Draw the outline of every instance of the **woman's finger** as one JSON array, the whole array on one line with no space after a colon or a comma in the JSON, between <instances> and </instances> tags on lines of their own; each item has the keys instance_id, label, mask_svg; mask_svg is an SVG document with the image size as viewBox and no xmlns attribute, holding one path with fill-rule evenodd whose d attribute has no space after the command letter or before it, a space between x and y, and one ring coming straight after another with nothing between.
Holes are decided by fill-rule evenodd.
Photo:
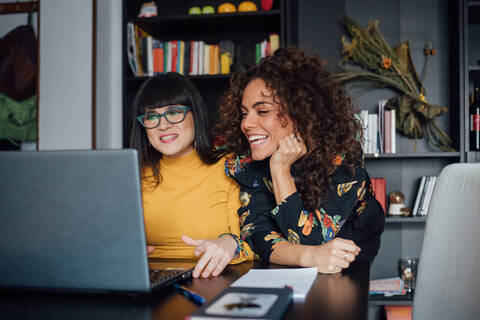
<instances>
[{"instance_id":1,"label":"woman's finger","mask_svg":"<svg viewBox=\"0 0 480 320\"><path fill-rule=\"evenodd\" d=\"M182 235L181 238L184 243L190 246L199 246L205 241L202 239L194 239L189 237L185 235Z\"/></svg>"},{"instance_id":2,"label":"woman's finger","mask_svg":"<svg viewBox=\"0 0 480 320\"><path fill-rule=\"evenodd\" d=\"M206 253L202 255L202 256L197 263L192 274L192 275L194 278L198 278L204 268L210 260L211 259L211 255L207 252Z\"/></svg>"},{"instance_id":3,"label":"woman's finger","mask_svg":"<svg viewBox=\"0 0 480 320\"><path fill-rule=\"evenodd\" d=\"M220 261L217 265L212 273L213 276L218 276L225 268L231 260L227 255L224 255Z\"/></svg>"},{"instance_id":4,"label":"woman's finger","mask_svg":"<svg viewBox=\"0 0 480 320\"><path fill-rule=\"evenodd\" d=\"M215 269L219 263L223 254L216 252L216 254L214 253L211 258L209 262L204 269L202 275L203 278L206 278L210 276L210 275Z\"/></svg>"},{"instance_id":5,"label":"woman's finger","mask_svg":"<svg viewBox=\"0 0 480 320\"><path fill-rule=\"evenodd\" d=\"M155 251L155 247L150 245L147 245L147 254L151 254Z\"/></svg>"}]
</instances>

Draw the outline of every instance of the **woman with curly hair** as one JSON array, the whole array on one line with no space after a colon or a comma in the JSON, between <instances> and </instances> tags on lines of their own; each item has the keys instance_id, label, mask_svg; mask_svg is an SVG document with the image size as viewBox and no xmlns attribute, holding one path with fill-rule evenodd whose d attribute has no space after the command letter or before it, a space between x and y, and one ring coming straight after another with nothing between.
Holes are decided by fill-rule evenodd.
<instances>
[{"instance_id":1,"label":"woman with curly hair","mask_svg":"<svg viewBox=\"0 0 480 320\"><path fill-rule=\"evenodd\" d=\"M362 132L360 124L355 117L355 110L350 99L338 84L333 81L324 67L324 62L314 55L308 56L296 47L278 49L275 53L261 60L260 64L233 75L229 89L220 102L220 129L226 141L227 152L233 152L234 156L226 160L226 172L239 183L241 204L239 211L241 232L241 238L249 243L261 260L280 264L318 267L319 272L326 273L340 272L356 259L373 261L378 251L384 224L384 213L380 205L373 195L371 181L364 167L361 143Z\"/></svg>"}]
</instances>

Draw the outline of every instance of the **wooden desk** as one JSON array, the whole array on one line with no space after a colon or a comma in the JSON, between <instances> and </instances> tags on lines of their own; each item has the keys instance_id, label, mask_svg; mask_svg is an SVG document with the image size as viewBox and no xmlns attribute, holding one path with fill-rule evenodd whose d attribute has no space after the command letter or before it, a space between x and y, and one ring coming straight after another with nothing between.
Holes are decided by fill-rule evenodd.
<instances>
[{"instance_id":1,"label":"wooden desk","mask_svg":"<svg viewBox=\"0 0 480 320\"><path fill-rule=\"evenodd\" d=\"M135 298L126 296L44 293L0 292L0 319L122 319L130 320L137 319L183 319L198 308L171 287L154 294ZM368 262L356 262L342 274L334 275L325 275L319 274L310 291L305 301L294 301L285 314L285 319L367 319L369 274L370 267ZM184 285L195 291L209 300L226 288L233 282L248 271L253 266L252 262L229 267L219 277L207 279L191 279L183 281ZM256 268L268 268L264 266L255 265ZM269 268L276 268L282 267L273 265Z\"/></svg>"}]
</instances>

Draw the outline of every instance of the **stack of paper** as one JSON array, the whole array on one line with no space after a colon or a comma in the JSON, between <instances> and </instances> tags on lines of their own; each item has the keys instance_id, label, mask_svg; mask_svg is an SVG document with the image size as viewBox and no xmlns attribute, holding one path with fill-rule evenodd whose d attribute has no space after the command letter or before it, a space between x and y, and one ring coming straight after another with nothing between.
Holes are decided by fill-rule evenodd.
<instances>
[{"instance_id":1,"label":"stack of paper","mask_svg":"<svg viewBox=\"0 0 480 320\"><path fill-rule=\"evenodd\" d=\"M386 296L396 295L401 294L405 294L404 284L402 280L398 277L393 277L395 278L390 278L374 280L370 280L370 285L369 292L371 295L376 294L383 294Z\"/></svg>"},{"instance_id":2,"label":"stack of paper","mask_svg":"<svg viewBox=\"0 0 480 320\"><path fill-rule=\"evenodd\" d=\"M292 297L295 299L305 299L306 296L318 274L318 268L293 268L291 269L252 269L246 274L232 284L231 287L243 287L266 288L281 288L286 286L292 288L294 292Z\"/></svg>"}]
</instances>

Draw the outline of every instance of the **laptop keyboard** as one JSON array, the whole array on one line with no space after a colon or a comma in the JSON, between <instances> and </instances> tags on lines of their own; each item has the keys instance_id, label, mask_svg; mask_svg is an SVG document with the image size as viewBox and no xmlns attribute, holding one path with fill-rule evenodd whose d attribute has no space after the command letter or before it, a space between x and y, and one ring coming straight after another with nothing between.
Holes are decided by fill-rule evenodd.
<instances>
[{"instance_id":1,"label":"laptop keyboard","mask_svg":"<svg viewBox=\"0 0 480 320\"><path fill-rule=\"evenodd\" d=\"M189 273L184 270L180 269L181 270L150 270L150 284L152 288L161 287L162 288L167 286L179 280L189 277L191 273Z\"/></svg>"}]
</instances>

